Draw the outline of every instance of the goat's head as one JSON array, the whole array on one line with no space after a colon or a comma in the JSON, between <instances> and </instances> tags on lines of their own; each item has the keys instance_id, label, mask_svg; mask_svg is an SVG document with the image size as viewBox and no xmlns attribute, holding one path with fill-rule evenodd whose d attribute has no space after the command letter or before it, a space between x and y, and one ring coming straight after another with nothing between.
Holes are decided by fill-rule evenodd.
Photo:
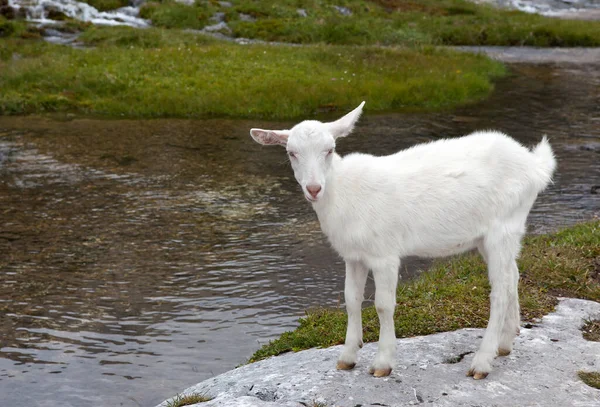
<instances>
[{"instance_id":1,"label":"goat's head","mask_svg":"<svg viewBox=\"0 0 600 407\"><path fill-rule=\"evenodd\" d=\"M350 134L361 114L365 102L362 102L357 108L336 121L328 123L310 120L304 121L296 125L290 130L273 130L251 129L250 134L255 141L263 145L280 145L286 147L294 173L296 179L300 185L307 200L314 202L318 201L325 192L327 175L330 171L335 149L335 142L337 138L346 136Z\"/></svg>"}]
</instances>

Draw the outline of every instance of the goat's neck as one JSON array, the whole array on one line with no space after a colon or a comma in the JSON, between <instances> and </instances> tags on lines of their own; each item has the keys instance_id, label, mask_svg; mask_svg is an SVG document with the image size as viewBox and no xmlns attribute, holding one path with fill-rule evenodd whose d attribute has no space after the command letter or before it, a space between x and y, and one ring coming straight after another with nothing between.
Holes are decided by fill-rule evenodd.
<instances>
[{"instance_id":1,"label":"goat's neck","mask_svg":"<svg viewBox=\"0 0 600 407\"><path fill-rule=\"evenodd\" d=\"M323 195L320 200L311 204L320 219L331 206L335 200L338 191L336 190L337 186L336 184L337 172L342 160L342 157L336 153L334 153L329 171L325 180L325 191Z\"/></svg>"}]
</instances>

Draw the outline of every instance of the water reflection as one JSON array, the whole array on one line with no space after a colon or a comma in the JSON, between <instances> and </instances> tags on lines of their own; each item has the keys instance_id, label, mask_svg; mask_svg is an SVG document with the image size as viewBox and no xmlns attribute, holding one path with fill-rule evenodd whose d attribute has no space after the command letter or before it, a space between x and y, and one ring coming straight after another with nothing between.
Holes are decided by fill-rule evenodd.
<instances>
[{"instance_id":1,"label":"water reflection","mask_svg":"<svg viewBox=\"0 0 600 407\"><path fill-rule=\"evenodd\" d=\"M248 138L249 127L286 127L291 124L219 120L194 121L180 120L122 121L71 120L63 121L29 118L0 118L0 386L3 404L14 406L146 406L156 404L181 389L240 364L261 344L292 328L308 306L338 306L342 301L343 265L327 246L310 209L300 196L281 148L262 148ZM480 128L498 128L531 145L548 133L558 154L559 170L555 184L538 201L531 215L531 230L538 233L599 214L599 196L591 193L592 186L600 184L600 74L597 66L551 68L519 66L514 75L500 83L492 100L450 113L365 116L355 135L344 140L338 148L342 153L357 150L383 154L423 141L462 134ZM413 275L418 269L418 263L409 262L402 274Z\"/></svg>"}]
</instances>

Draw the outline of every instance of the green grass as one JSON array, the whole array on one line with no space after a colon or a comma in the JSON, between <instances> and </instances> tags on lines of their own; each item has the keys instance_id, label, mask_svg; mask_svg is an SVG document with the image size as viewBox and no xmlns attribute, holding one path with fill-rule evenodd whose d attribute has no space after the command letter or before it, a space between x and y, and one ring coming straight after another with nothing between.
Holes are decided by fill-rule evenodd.
<instances>
[{"instance_id":1,"label":"green grass","mask_svg":"<svg viewBox=\"0 0 600 407\"><path fill-rule=\"evenodd\" d=\"M209 23L209 19L215 10L209 4L202 2L197 2L192 6L177 2L174 0L166 0L159 2L149 2L144 4L140 10L140 17L151 20L153 25L158 27L171 28L201 29Z\"/></svg>"},{"instance_id":2,"label":"green grass","mask_svg":"<svg viewBox=\"0 0 600 407\"><path fill-rule=\"evenodd\" d=\"M377 0L373 1L353 0L320 1L314 0L268 0L264 1L232 0L233 8L222 7L216 2L185 5L168 1L149 3L142 9L142 16L150 19L156 27L201 28L210 23L208 17L215 11L224 12L235 37L241 37L283 42L369 45L373 44L394 45L420 44L449 45L520 45L543 46L600 46L600 22L562 20L475 4L465 0ZM352 11L352 16L342 16L333 5L346 7ZM256 18L255 22L244 21L239 17L242 13ZM304 8L308 17L300 17L297 8Z\"/></svg>"},{"instance_id":3,"label":"green grass","mask_svg":"<svg viewBox=\"0 0 600 407\"><path fill-rule=\"evenodd\" d=\"M195 404L205 402L212 400L212 397L209 397L204 394L194 393L186 395L178 395L173 398L167 402L167 407L181 407Z\"/></svg>"},{"instance_id":4,"label":"green grass","mask_svg":"<svg viewBox=\"0 0 600 407\"><path fill-rule=\"evenodd\" d=\"M6 38L36 39L38 39L41 37L40 30L34 26L28 25L21 21L17 20L9 20L4 17L0 14L0 52L2 49L2 41Z\"/></svg>"},{"instance_id":5,"label":"green grass","mask_svg":"<svg viewBox=\"0 0 600 407\"><path fill-rule=\"evenodd\" d=\"M131 117L260 117L276 119L312 116L322 108L346 110L367 99L367 111L396 110L426 110L450 108L484 98L493 90L493 80L506 72L503 65L480 55L468 55L430 47L399 49L318 45L305 47L256 45L246 46L221 42L208 37L175 30L153 29L138 30L125 27L93 27L83 33L81 40L95 48L79 49L16 38L3 39L0 46L0 114L15 114L66 111L108 116Z\"/></svg>"},{"instance_id":6,"label":"green grass","mask_svg":"<svg viewBox=\"0 0 600 407\"><path fill-rule=\"evenodd\" d=\"M600 372L591 372L579 371L578 374L579 378L587 385L597 389L600 389Z\"/></svg>"},{"instance_id":7,"label":"green grass","mask_svg":"<svg viewBox=\"0 0 600 407\"><path fill-rule=\"evenodd\" d=\"M485 327L489 316L489 288L485 265L477 254L468 254L435 263L431 270L414 280L398 285L395 318L396 336L400 338L454 330L467 327ZM569 227L552 235L526 237L519 263L521 278L519 290L522 317L525 321L540 317L551 311L557 302L556 296L566 296L600 301L600 281L598 277L597 262L600 257L600 220ZM284 333L281 337L258 350L251 358L251 362L282 353L316 347L326 347L343 343L347 319L344 311L336 309L316 309L308 312L296 330ZM378 341L379 323L374 307L363 309L363 335L365 342Z\"/></svg>"}]
</instances>

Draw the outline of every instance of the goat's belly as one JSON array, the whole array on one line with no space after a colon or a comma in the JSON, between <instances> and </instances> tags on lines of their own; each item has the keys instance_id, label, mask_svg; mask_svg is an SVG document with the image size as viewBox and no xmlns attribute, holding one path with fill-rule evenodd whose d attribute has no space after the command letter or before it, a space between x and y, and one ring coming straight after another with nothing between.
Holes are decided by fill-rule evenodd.
<instances>
[{"instance_id":1,"label":"goat's belly","mask_svg":"<svg viewBox=\"0 0 600 407\"><path fill-rule=\"evenodd\" d=\"M476 248L479 240L478 239L468 241L442 245L432 245L425 247L416 247L409 251L408 255L430 258L440 257L444 257L459 254Z\"/></svg>"},{"instance_id":2,"label":"goat's belly","mask_svg":"<svg viewBox=\"0 0 600 407\"><path fill-rule=\"evenodd\" d=\"M360 234L345 233L339 234L326 234L330 243L340 256L346 260L352 260L356 261L371 258L386 257L398 251L391 242L380 239L373 238L373 236L368 237Z\"/></svg>"}]
</instances>

